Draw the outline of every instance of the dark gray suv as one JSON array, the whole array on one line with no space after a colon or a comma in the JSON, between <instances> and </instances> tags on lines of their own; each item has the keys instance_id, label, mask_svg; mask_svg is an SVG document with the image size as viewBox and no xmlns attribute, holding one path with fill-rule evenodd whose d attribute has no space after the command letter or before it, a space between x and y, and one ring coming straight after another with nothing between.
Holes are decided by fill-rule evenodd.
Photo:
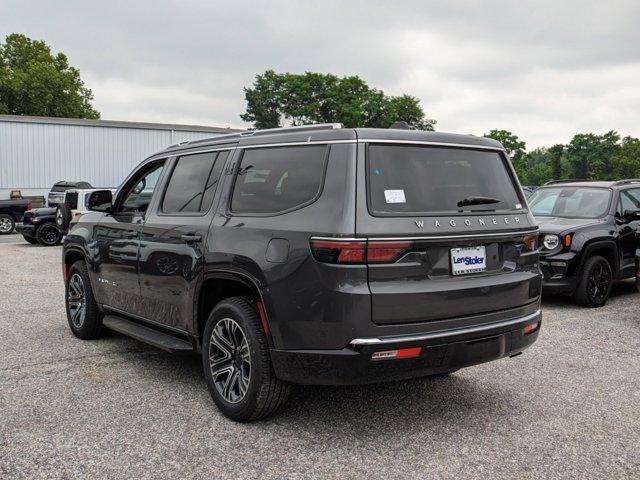
<instances>
[{"instance_id":1,"label":"dark gray suv","mask_svg":"<svg viewBox=\"0 0 640 480\"><path fill-rule=\"evenodd\" d=\"M390 129L345 129L338 125L315 125L225 135L173 146L143 161L113 195L109 190L93 192L88 202L90 212L73 221L64 243L63 258L68 324L78 338L93 339L106 327L172 352L200 352L210 393L223 414L244 422L271 414L286 401L290 384L355 384L448 374L466 366L519 354L536 340L541 324L537 228L503 147L494 140L472 136Z\"/></svg>"}]
</instances>

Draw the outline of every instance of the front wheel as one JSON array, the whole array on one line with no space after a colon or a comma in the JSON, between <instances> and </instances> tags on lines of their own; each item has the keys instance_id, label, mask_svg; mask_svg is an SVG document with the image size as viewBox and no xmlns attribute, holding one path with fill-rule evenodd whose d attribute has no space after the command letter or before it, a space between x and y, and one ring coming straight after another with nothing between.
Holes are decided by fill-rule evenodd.
<instances>
[{"instance_id":1,"label":"front wheel","mask_svg":"<svg viewBox=\"0 0 640 480\"><path fill-rule=\"evenodd\" d=\"M62 237L62 233L57 227L54 223L45 223L39 227L36 233L36 238L39 244L45 246L55 246L61 243Z\"/></svg>"},{"instance_id":2,"label":"front wheel","mask_svg":"<svg viewBox=\"0 0 640 480\"><path fill-rule=\"evenodd\" d=\"M69 326L72 332L76 337L87 340L100 337L102 332L102 316L95 301L89 278L87 264L83 261L77 261L72 265L67 274L65 282L65 298L66 310Z\"/></svg>"},{"instance_id":3,"label":"front wheel","mask_svg":"<svg viewBox=\"0 0 640 480\"><path fill-rule=\"evenodd\" d=\"M598 256L593 256L587 260L579 275L578 285L574 295L575 301L580 305L592 308L597 308L605 305L610 295L613 283L613 276L611 267L609 263L604 257Z\"/></svg>"},{"instance_id":4,"label":"front wheel","mask_svg":"<svg viewBox=\"0 0 640 480\"><path fill-rule=\"evenodd\" d=\"M0 214L0 235L5 235L10 234L14 231L15 227L15 221L13 217L9 215L5 214Z\"/></svg>"},{"instance_id":5,"label":"front wheel","mask_svg":"<svg viewBox=\"0 0 640 480\"><path fill-rule=\"evenodd\" d=\"M215 307L208 318L204 333L202 355L204 373L211 396L222 413L230 419L242 422L256 420L272 414L285 403L289 393L289 386L277 378L271 364L266 335L256 312L255 301L249 297L232 297L221 302Z\"/></svg>"}]
</instances>

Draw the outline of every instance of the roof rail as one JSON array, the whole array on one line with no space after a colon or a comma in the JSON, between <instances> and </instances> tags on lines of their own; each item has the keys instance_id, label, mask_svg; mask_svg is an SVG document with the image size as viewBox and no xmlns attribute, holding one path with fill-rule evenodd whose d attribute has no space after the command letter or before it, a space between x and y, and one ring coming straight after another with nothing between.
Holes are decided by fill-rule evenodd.
<instances>
[{"instance_id":1,"label":"roof rail","mask_svg":"<svg viewBox=\"0 0 640 480\"><path fill-rule=\"evenodd\" d=\"M272 128L266 129L261 129L249 130L245 132L241 132L239 136L250 136L258 134L268 134L282 132L310 131L319 130L324 130L339 129L344 127L341 123L324 123L322 124L312 124L293 126Z\"/></svg>"},{"instance_id":2,"label":"roof rail","mask_svg":"<svg viewBox=\"0 0 640 480\"><path fill-rule=\"evenodd\" d=\"M284 132L309 131L322 130L327 130L344 128L341 123L325 123L321 124L312 124L295 126L271 128L269 129L256 129L239 132L222 133L218 135L214 135L203 139L193 140L177 143L169 146L168 149L180 146L193 144L224 138L242 137L258 135L264 135L273 133Z\"/></svg>"},{"instance_id":3,"label":"roof rail","mask_svg":"<svg viewBox=\"0 0 640 480\"><path fill-rule=\"evenodd\" d=\"M614 186L618 186L628 184L636 183L640 183L640 179L624 179L622 180L616 181L611 185Z\"/></svg>"},{"instance_id":4,"label":"roof rail","mask_svg":"<svg viewBox=\"0 0 640 480\"><path fill-rule=\"evenodd\" d=\"M564 180L554 180L546 182L543 186L544 186L561 183L566 183L583 182L587 182L590 180L584 179L566 179Z\"/></svg>"}]
</instances>

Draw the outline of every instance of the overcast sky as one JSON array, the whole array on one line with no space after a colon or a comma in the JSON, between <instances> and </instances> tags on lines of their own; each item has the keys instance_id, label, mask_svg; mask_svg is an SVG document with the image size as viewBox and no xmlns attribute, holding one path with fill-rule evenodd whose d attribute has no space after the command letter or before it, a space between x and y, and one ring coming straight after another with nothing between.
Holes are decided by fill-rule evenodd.
<instances>
[{"instance_id":1,"label":"overcast sky","mask_svg":"<svg viewBox=\"0 0 640 480\"><path fill-rule=\"evenodd\" d=\"M616 130L625 135L640 136L640 1L428 1L338 1L238 2L141 0L115 1L54 1L0 0L0 37L16 31L47 42L54 51L64 51L95 95L94 105L105 119L247 127L238 117L246 109L242 88L251 84L255 75L271 68L279 72L325 71L339 75L357 75L388 94L410 94L418 97L428 117L438 120L437 131L482 134L494 128L511 130L527 142L527 148L569 141L574 133Z\"/></svg>"}]
</instances>

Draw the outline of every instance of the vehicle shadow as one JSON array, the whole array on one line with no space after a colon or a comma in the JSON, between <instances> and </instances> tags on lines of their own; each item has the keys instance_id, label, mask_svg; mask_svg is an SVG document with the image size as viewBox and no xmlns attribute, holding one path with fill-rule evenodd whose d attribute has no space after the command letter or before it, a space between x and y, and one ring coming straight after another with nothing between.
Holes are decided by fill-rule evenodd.
<instances>
[{"instance_id":1,"label":"vehicle shadow","mask_svg":"<svg viewBox=\"0 0 640 480\"><path fill-rule=\"evenodd\" d=\"M613 285L610 299L614 299L620 297L624 297L638 294L634 279L628 279L620 282L617 282ZM556 306L561 307L572 306L576 306L571 296L555 294L543 294L542 301L542 306Z\"/></svg>"}]
</instances>

